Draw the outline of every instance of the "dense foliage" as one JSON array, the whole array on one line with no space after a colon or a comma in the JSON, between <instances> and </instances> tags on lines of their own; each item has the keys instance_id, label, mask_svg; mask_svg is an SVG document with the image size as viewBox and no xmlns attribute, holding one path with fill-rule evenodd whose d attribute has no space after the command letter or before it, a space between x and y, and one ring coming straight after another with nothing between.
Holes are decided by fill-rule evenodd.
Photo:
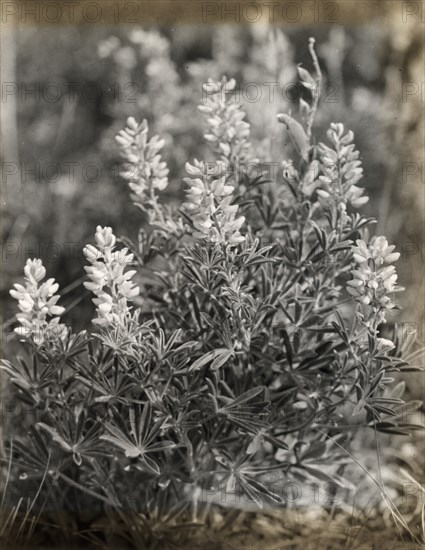
<instances>
[{"instance_id":1,"label":"dense foliage","mask_svg":"<svg viewBox=\"0 0 425 550\"><path fill-rule=\"evenodd\" d=\"M213 160L186 163L186 202L180 207L161 203L161 192L168 186L168 169L160 154L164 144L157 136L149 137L148 124L131 118L117 137L125 162L122 177L127 180L135 203L145 218L137 243L117 238L110 227L97 226L94 243L84 247L89 281L85 283L96 307L93 331L75 334L60 320L63 312L54 279L43 282L46 271L39 259L27 260L24 283L10 292L19 302L18 333L22 340L22 358L2 362L19 399L31 409L37 422L16 431L8 446L17 483L41 485L47 499L60 496L63 509L88 506L139 513L151 526L138 535L144 541L165 536L178 523L198 520L207 500L231 507L251 502L260 507L270 504L286 506L293 496L287 487L303 490L307 483L319 480L347 490L351 483L343 475L351 439L360 429L407 435L414 427L403 419L404 405L392 375L410 368L406 361L406 342L380 337L381 326L396 305L397 277L393 264L400 256L383 236L370 237L368 228L374 221L357 212L368 199L361 186L362 169L353 134L340 123L331 123L326 142L317 142L313 129L320 96L321 73L311 40L310 47L316 75L299 66L298 71L304 91L299 117L279 113L277 123L291 140L294 158L273 176L250 142L250 128L240 102L236 100L234 79L206 82L201 109L206 121L205 139L210 145Z\"/></svg>"}]
</instances>

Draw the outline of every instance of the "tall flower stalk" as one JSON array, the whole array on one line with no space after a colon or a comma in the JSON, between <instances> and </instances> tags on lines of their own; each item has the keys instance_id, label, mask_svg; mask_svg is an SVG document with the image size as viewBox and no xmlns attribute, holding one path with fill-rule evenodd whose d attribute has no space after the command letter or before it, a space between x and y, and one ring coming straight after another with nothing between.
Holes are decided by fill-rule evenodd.
<instances>
[{"instance_id":1,"label":"tall flower stalk","mask_svg":"<svg viewBox=\"0 0 425 550\"><path fill-rule=\"evenodd\" d=\"M186 170L191 177L185 178L185 182L190 186L184 207L192 219L195 230L194 237L207 240L213 243L219 243L235 245L244 241L244 237L240 234L240 229L245 220L244 216L237 216L239 206L231 204L234 187L225 182L224 165L217 175L216 165L212 169L208 164L195 160L194 164L186 163Z\"/></svg>"},{"instance_id":2,"label":"tall flower stalk","mask_svg":"<svg viewBox=\"0 0 425 550\"><path fill-rule=\"evenodd\" d=\"M355 297L359 303L364 306L369 313L363 316L366 326L376 330L378 324L386 322L386 313L395 307L395 303L392 298L392 294L403 289L396 286L397 278L395 267L391 264L399 259L400 254L394 251L395 245L388 245L387 239L383 236L378 236L371 239L369 244L360 239L356 241L356 246L352 246L353 258L357 267L351 271L354 278L347 283L347 292Z\"/></svg>"},{"instance_id":3,"label":"tall flower stalk","mask_svg":"<svg viewBox=\"0 0 425 550\"><path fill-rule=\"evenodd\" d=\"M240 104L232 99L235 94L236 80L223 77L220 83L211 80L202 86L205 96L203 103L197 108L207 116L207 131L204 135L205 140L210 143L213 150L224 164L229 176L242 163L251 159L251 146L249 141L250 131L250 124L244 120L246 115Z\"/></svg>"},{"instance_id":4,"label":"tall flower stalk","mask_svg":"<svg viewBox=\"0 0 425 550\"><path fill-rule=\"evenodd\" d=\"M25 278L25 285L18 284L14 284L15 289L10 290L11 296L17 300L19 304L19 308L21 312L16 316L21 325L14 330L23 339L31 338L36 345L40 346L47 340L51 338L59 338L67 333L65 325L59 323L60 317L65 311L64 307L57 305L60 296L56 294L59 287L54 278L49 278L46 282L40 283L46 277L46 270L40 259L28 259L24 268Z\"/></svg>"},{"instance_id":5,"label":"tall flower stalk","mask_svg":"<svg viewBox=\"0 0 425 550\"><path fill-rule=\"evenodd\" d=\"M148 139L148 124L145 119L140 124L132 117L128 117L127 122L127 127L116 136L116 140L120 144L123 157L128 161L121 175L128 183L130 188L133 192L132 197L135 204L149 215L150 221L163 221L163 214L158 204L157 192L162 191L167 187L169 171L164 161L162 161L160 152L165 142L156 135Z\"/></svg>"},{"instance_id":6,"label":"tall flower stalk","mask_svg":"<svg viewBox=\"0 0 425 550\"><path fill-rule=\"evenodd\" d=\"M364 189L356 185L362 179L363 171L359 157L359 153L356 149L353 143L354 135L352 131L345 132L343 124L339 123L332 123L326 134L333 146L333 149L320 142L319 151L322 173L319 177L319 188L317 192L319 198L324 204L329 203L333 203L340 209L345 210L348 203L357 208L368 202L368 197L364 195Z\"/></svg>"},{"instance_id":7,"label":"tall flower stalk","mask_svg":"<svg viewBox=\"0 0 425 550\"><path fill-rule=\"evenodd\" d=\"M245 114L240 105L230 97L235 94L236 80L224 78L219 82L210 81L203 85L204 101L198 108L207 116L207 131L204 135L205 140L210 143L217 159L215 162L201 162L195 159L194 164L186 163L185 168L190 177L183 179L188 185L186 200L183 206L191 218L195 229L194 236L212 243L236 245L246 240L239 230L245 222L245 216L238 216L239 205L233 203L234 183L238 183L237 171L242 163L251 159L251 146L249 141L250 125L244 120Z\"/></svg>"},{"instance_id":8,"label":"tall flower stalk","mask_svg":"<svg viewBox=\"0 0 425 550\"><path fill-rule=\"evenodd\" d=\"M97 247L89 244L82 250L91 264L85 268L91 281L84 283L85 287L96 295L92 302L96 305L96 316L92 322L102 327L126 327L131 317L131 308L129 304L139 293L139 288L131 280L137 271L125 271L127 267L133 260L133 254L127 254L128 249L115 250L116 238L111 228L98 226L96 230L95 238Z\"/></svg>"},{"instance_id":9,"label":"tall flower stalk","mask_svg":"<svg viewBox=\"0 0 425 550\"><path fill-rule=\"evenodd\" d=\"M127 122L127 127L119 132L116 138L121 147L122 154L126 161L125 168L120 174L127 182L132 192L131 196L135 205L147 214L149 223L155 225L167 234L182 235L185 230L182 220L175 215L173 208L159 203L158 193L166 189L168 185L168 169L166 163L162 160L160 152L165 142L157 136L148 137L149 128L146 119L139 124L133 117L128 117Z\"/></svg>"}]
</instances>

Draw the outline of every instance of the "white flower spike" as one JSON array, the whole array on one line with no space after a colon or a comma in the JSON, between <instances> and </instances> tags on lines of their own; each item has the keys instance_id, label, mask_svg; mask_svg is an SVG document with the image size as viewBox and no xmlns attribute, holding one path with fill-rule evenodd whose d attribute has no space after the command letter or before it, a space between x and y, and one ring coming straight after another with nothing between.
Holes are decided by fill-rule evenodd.
<instances>
[{"instance_id":1,"label":"white flower spike","mask_svg":"<svg viewBox=\"0 0 425 550\"><path fill-rule=\"evenodd\" d=\"M39 284L46 277L46 270L40 259L28 259L24 268L25 278L25 286L18 284L14 285L15 289L10 290L11 296L17 300L21 313L16 316L21 325L14 330L23 339L32 338L35 344L40 346L48 339L56 337L61 338L65 336L67 332L65 325L59 323L60 317L65 310L62 306L58 306L57 303L60 297L56 293L59 286L52 277L43 283Z\"/></svg>"},{"instance_id":2,"label":"white flower spike","mask_svg":"<svg viewBox=\"0 0 425 550\"><path fill-rule=\"evenodd\" d=\"M385 311L394 308L395 304L389 296L389 294L402 289L396 288L397 276L394 266L390 265L386 265L398 260L400 253L393 253L394 245L389 246L386 238L382 236L377 236L372 239L368 246L365 241L359 239L355 242L357 246L352 246L353 258L357 265L356 269L351 271L354 278L347 283L347 289L348 293L357 298L359 302L367 306L371 306L378 314L378 318L379 322L385 322Z\"/></svg>"},{"instance_id":3,"label":"white flower spike","mask_svg":"<svg viewBox=\"0 0 425 550\"><path fill-rule=\"evenodd\" d=\"M245 239L239 231L245 220L244 216L237 217L238 205L231 205L234 187L227 184L223 174L217 175L216 169L210 170L208 164L195 160L193 165L186 163L186 171L193 177L184 180L191 187L187 192L187 202L183 205L191 217L195 228L194 236L215 243L223 243L233 245L243 242Z\"/></svg>"},{"instance_id":4,"label":"white flower spike","mask_svg":"<svg viewBox=\"0 0 425 550\"><path fill-rule=\"evenodd\" d=\"M116 238L110 227L97 226L95 237L97 248L92 245L86 245L83 250L86 257L91 264L85 268L91 281L84 283L85 287L96 295L93 301L97 308L97 316L92 322L103 327L110 326L125 326L130 317L131 309L128 304L139 294L139 289L131 280L136 271L132 270L125 272L126 267L133 261L133 254L127 254L128 249L115 250Z\"/></svg>"}]
</instances>

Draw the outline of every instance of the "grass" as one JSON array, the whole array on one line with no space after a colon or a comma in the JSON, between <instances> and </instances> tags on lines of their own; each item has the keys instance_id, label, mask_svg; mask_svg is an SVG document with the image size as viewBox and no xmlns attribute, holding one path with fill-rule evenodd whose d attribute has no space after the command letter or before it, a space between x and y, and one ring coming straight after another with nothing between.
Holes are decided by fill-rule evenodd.
<instances>
[{"instance_id":1,"label":"grass","mask_svg":"<svg viewBox=\"0 0 425 550\"><path fill-rule=\"evenodd\" d=\"M353 550L370 550L374 548L403 549L409 550L423 548L423 543L412 541L407 532L401 538L396 528L389 529L378 520L369 521L364 517L363 512L338 510L332 517L327 510L309 510L262 513L252 513L240 512L236 517L229 511L215 510L206 525L185 531L177 530L149 542L144 542L143 530L146 526L129 517L133 529L129 530L127 522L121 518L109 523L108 542L104 540L105 533L95 529L67 534L68 541L55 542L58 538L58 527L39 517L35 522L25 511L15 510L12 523L8 527L9 538L1 538L5 550L19 549L38 550L53 548L70 550L74 548L101 548L114 550L130 548L144 549L181 548L197 550L243 550L247 549L270 550L297 549L310 550L334 550L343 548ZM20 532L11 536L13 530ZM62 532L59 538L64 538Z\"/></svg>"},{"instance_id":2,"label":"grass","mask_svg":"<svg viewBox=\"0 0 425 550\"><path fill-rule=\"evenodd\" d=\"M370 441L362 442L364 450L361 460L344 450L351 457L354 482L355 468L363 480L357 491L370 494L370 504L359 506L343 502L325 507L318 504L282 510L253 511L229 509L210 504L200 509L195 523L183 513L178 522L150 522L146 517L121 512L107 506L104 515L94 520L88 516L86 523L60 511L46 511L39 501L44 478L33 500L21 498L7 509L6 496L8 486L14 484L11 479L12 461L10 457L5 470L5 481L0 510L0 546L6 550L24 549L37 550L53 549L70 550L81 548L111 550L184 548L190 550L327 550L420 549L425 547L425 489L415 478L418 474L388 463L388 458L381 456L378 434L374 434L376 446L375 452ZM405 481L416 487L414 514L405 514L401 492L395 499L390 495L385 485L388 480L388 471L394 479L399 472L398 485ZM415 435L417 448L423 443L423 436ZM391 466L384 476L382 464Z\"/></svg>"}]
</instances>

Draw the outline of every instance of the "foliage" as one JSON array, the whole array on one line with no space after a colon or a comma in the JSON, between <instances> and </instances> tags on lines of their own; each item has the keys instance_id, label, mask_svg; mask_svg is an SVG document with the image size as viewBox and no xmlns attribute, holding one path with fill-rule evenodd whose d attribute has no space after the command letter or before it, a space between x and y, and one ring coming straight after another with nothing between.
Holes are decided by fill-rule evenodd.
<instances>
[{"instance_id":1,"label":"foliage","mask_svg":"<svg viewBox=\"0 0 425 550\"><path fill-rule=\"evenodd\" d=\"M3 210L5 259L1 289L5 320L9 322L15 310L8 292L27 258L39 257L63 290L68 321L77 330L84 328L90 319L89 300L85 300L75 280L83 277L81 249L99 222L114 227L117 233L135 237L139 224L137 216L127 216L131 203L119 176L118 156L114 147L114 137L128 116L147 120L151 131L165 140L164 157L170 171L170 184L162 197L164 202L181 202L180 185L186 160L195 157L211 161L197 118L193 116L193 105L199 98L202 83L229 73L237 80L239 103L243 103L253 128L251 139L257 157L271 163L270 169L276 172L284 150L291 154L279 125L275 125L276 113L294 108L303 88L295 84L297 68L293 58L308 64L308 50L302 47L309 29L300 27L221 25L195 29L158 27L104 28L19 29L15 34L18 90L16 98L18 150L3 160L18 164L18 173L5 176L7 204ZM355 131L357 146L368 154L363 159L370 199L367 214L376 213L382 202L381 181L392 158L387 141L395 132L385 131L386 124L395 121L386 107L382 78L388 58L375 56L382 33L375 27L347 27L314 29L320 43L319 53L324 69L324 84L319 113L315 121L316 139L322 139L330 121L337 119ZM420 240L415 232L403 233L398 220L407 218L392 211L390 223L381 215L382 232L401 243ZM412 271L404 261L398 269L409 290ZM404 304L409 305L407 292Z\"/></svg>"},{"instance_id":2,"label":"foliage","mask_svg":"<svg viewBox=\"0 0 425 550\"><path fill-rule=\"evenodd\" d=\"M301 487L319 480L347 490L352 485L344 474L350 440L359 429L407 435L418 426L404 421L405 401L393 394L394 374L415 367L406 362L405 342L381 338L380 328L396 304L393 294L398 290L393 263L399 256L382 236L370 238L368 228L374 221L356 211L368 200L358 184L363 172L352 134L340 123L331 123L326 143L316 142L313 127L320 96L321 74L312 40L310 50L317 75L313 76L301 66L298 72L307 97L300 103L300 117L280 113L278 120L293 146L294 157L273 180L264 173L259 176L249 139L250 128L232 94L236 82L225 79L204 85L207 98L200 107L206 116L206 137L216 161L186 163L188 194L181 210L162 204L160 194L167 185L167 169L160 157L161 140L148 137L148 123L129 119L117 138L126 162L122 176L129 183L135 203L146 217L137 242L120 249L112 228L97 226L96 246L87 245L83 251L89 263L87 289L95 294L95 332L48 331L49 324L40 324L41 336L18 329L25 357L2 362L19 399L33 410L38 422L17 432L9 446L16 483L42 483L46 502L59 492L64 510L89 506L137 514L146 527L133 535L145 544L152 539L164 541L172 530L194 526L211 493L220 505L234 506L243 498L258 506L288 506L288 496L281 488L289 483ZM38 288L46 272L36 259L25 268L31 283L12 292L26 315L25 326L49 312L58 324L63 310L56 303L56 287L51 279Z\"/></svg>"}]
</instances>

